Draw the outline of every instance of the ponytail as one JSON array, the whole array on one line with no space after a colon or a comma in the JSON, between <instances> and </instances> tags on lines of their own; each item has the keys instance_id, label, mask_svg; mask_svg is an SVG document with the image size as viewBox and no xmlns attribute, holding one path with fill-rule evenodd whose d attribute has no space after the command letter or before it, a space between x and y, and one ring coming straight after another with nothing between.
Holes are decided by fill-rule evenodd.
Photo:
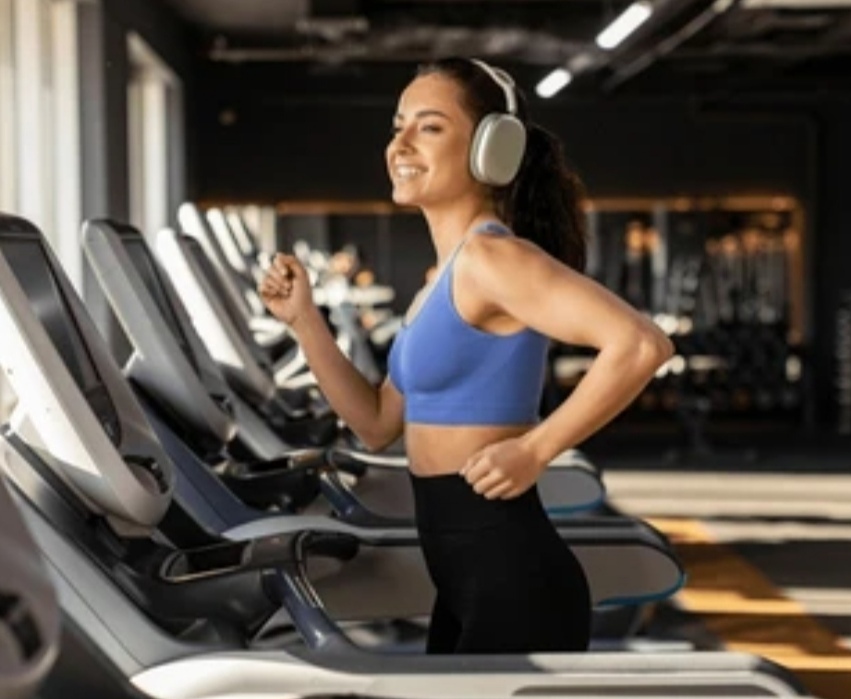
<instances>
[{"instance_id":1,"label":"ponytail","mask_svg":"<svg viewBox=\"0 0 851 699\"><path fill-rule=\"evenodd\" d=\"M530 122L527 126L527 141L525 154L518 173L512 183L495 191L497 202L506 221L517 235L532 241L552 256L579 271L584 271L586 260L586 222L582 204L585 198L585 191L581 181L566 165L560 141L552 133Z\"/></svg>"}]
</instances>

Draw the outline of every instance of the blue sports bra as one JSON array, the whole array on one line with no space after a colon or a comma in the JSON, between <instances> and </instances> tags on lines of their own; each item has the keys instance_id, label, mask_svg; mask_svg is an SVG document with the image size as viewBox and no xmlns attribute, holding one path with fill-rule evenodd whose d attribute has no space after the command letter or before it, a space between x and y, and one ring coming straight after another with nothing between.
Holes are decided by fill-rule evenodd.
<instances>
[{"instance_id":1,"label":"blue sports bra","mask_svg":"<svg viewBox=\"0 0 851 699\"><path fill-rule=\"evenodd\" d=\"M405 418L407 422L446 425L523 425L537 422L540 398L544 380L548 338L528 328L506 335L491 334L471 326L458 313L452 297L452 275L455 258L467 238L465 237L453 252L411 321L398 332L389 355L389 378L405 399ZM511 234L501 225L487 224L472 231Z\"/></svg>"}]
</instances>

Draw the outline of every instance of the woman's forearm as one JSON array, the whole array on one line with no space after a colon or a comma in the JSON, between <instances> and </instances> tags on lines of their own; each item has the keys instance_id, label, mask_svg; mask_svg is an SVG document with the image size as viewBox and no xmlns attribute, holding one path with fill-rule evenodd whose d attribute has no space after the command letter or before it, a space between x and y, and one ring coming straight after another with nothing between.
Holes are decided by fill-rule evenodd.
<instances>
[{"instance_id":1,"label":"woman's forearm","mask_svg":"<svg viewBox=\"0 0 851 699\"><path fill-rule=\"evenodd\" d=\"M379 391L366 380L339 348L327 324L318 309L314 308L291 326L309 366L325 397L339 417L367 444L374 441L372 434L380 421Z\"/></svg>"},{"instance_id":2,"label":"woman's forearm","mask_svg":"<svg viewBox=\"0 0 851 699\"><path fill-rule=\"evenodd\" d=\"M605 348L598 353L589 370L570 395L552 414L527 433L524 440L540 458L542 463L547 463L564 450L576 446L604 426L628 406L648 383L660 365L671 356L671 345L667 338L651 336L631 346Z\"/></svg>"}]
</instances>

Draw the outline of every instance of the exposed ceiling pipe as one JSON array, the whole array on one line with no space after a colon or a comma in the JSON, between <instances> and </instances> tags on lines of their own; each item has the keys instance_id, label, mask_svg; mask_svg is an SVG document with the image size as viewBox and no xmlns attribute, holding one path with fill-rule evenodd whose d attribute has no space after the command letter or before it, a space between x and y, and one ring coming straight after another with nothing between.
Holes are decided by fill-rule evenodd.
<instances>
[{"instance_id":1,"label":"exposed ceiling pipe","mask_svg":"<svg viewBox=\"0 0 851 699\"><path fill-rule=\"evenodd\" d=\"M851 14L847 14L838 19L837 21L833 22L831 28L827 30L824 36L822 37L824 41L830 44L843 45L848 46L851 42L851 18Z\"/></svg>"},{"instance_id":2,"label":"exposed ceiling pipe","mask_svg":"<svg viewBox=\"0 0 851 699\"><path fill-rule=\"evenodd\" d=\"M739 5L742 0L715 0L711 4L677 31L661 40L648 50L625 65L616 69L611 77L603 83L602 87L604 91L610 92L647 69L661 58L669 54L685 42L704 30L707 26Z\"/></svg>"},{"instance_id":3,"label":"exposed ceiling pipe","mask_svg":"<svg viewBox=\"0 0 851 699\"><path fill-rule=\"evenodd\" d=\"M686 60L735 60L748 59L786 61L790 59L797 61L836 55L837 51L836 46L829 42L822 42L817 45L785 45L781 46L769 41L763 41L740 46L735 45L731 46L724 45L707 49L685 49L678 52L677 57Z\"/></svg>"}]
</instances>

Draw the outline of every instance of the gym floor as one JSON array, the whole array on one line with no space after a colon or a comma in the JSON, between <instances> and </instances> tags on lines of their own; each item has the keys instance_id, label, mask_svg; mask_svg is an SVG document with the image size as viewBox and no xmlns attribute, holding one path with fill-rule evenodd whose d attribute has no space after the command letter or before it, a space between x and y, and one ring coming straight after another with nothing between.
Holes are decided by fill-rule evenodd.
<instances>
[{"instance_id":1,"label":"gym floor","mask_svg":"<svg viewBox=\"0 0 851 699\"><path fill-rule=\"evenodd\" d=\"M851 447L847 440L813 439L806 443L765 446L744 456L734 450L673 459L669 455L633 454L629 457L589 452L590 457L603 468L610 501L621 511L645 519L669 536L686 570L689 579L684 589L658 610L650 628L654 635L690 641L699 647L749 651L762 655L793 670L813 695L825 699L851 698Z\"/></svg>"}]
</instances>

